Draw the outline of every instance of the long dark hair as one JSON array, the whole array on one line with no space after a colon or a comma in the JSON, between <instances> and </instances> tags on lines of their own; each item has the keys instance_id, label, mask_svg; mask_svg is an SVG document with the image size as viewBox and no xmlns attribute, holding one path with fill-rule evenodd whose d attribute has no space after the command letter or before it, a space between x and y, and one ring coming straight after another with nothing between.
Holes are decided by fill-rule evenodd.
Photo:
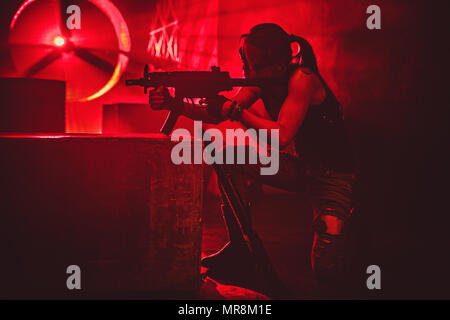
<instances>
[{"instance_id":1,"label":"long dark hair","mask_svg":"<svg viewBox=\"0 0 450 320\"><path fill-rule=\"evenodd\" d=\"M302 37L293 34L289 35L285 30L278 25L273 23L262 23L251 28L250 33L244 34L239 38L241 42L243 38L248 43L262 50L269 64L284 64L288 65L293 64L303 67L307 67L317 74L319 73L317 63L317 59L311 46L307 40ZM244 71L249 66L243 50L243 46L242 45L239 51L244 65ZM300 51L293 57L291 46L295 41L300 47Z\"/></svg>"}]
</instances>

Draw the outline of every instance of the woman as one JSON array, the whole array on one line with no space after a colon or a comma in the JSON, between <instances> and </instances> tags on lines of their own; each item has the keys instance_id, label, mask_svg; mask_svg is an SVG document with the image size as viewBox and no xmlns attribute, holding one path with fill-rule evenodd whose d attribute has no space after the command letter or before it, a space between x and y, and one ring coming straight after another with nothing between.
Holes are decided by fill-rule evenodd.
<instances>
[{"instance_id":1,"label":"woman","mask_svg":"<svg viewBox=\"0 0 450 320\"><path fill-rule=\"evenodd\" d=\"M213 101L208 101L208 111L185 103L183 114L193 119L216 123L229 118L240 122L249 129L278 129L281 152L278 174L271 176L263 176L259 174L258 165L225 165L235 183L244 195L247 193L243 178L249 177L265 184L292 191L296 190L307 191L311 197L314 211L313 223L314 239L311 256L313 269L318 279L335 283L343 278L345 250L343 238L346 222L351 213L353 187L355 180L355 164L353 154L346 133L340 104L319 73L315 55L309 43L303 38L288 34L277 24L265 23L254 26L249 33L240 37L243 43L240 50L245 76L251 78L274 80L270 84L259 87L244 87L230 101L220 96ZM228 229L230 242L219 252L202 260L202 265L212 272L218 274L236 274L231 261L241 261L236 267L241 270L246 268L247 256L239 229L234 223L228 208L222 206L224 217ZM163 87L150 93L150 103L153 109L170 108L171 97ZM290 45L296 42L300 47L299 53L294 57ZM261 98L264 106L253 104Z\"/></svg>"}]
</instances>

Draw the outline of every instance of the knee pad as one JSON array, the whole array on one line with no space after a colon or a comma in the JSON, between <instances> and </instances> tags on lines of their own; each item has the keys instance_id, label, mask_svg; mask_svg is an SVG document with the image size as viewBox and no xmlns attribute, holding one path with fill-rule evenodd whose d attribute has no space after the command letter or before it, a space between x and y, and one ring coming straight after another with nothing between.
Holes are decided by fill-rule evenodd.
<instances>
[{"instance_id":1,"label":"knee pad","mask_svg":"<svg viewBox=\"0 0 450 320\"><path fill-rule=\"evenodd\" d=\"M342 280L345 274L345 267L346 263L345 256L345 240L343 235L334 235L324 232L323 229L327 227L323 224L319 223L315 226L317 230L323 232L314 232L314 240L311 253L311 261L313 270L316 277L319 280L327 282L334 282Z\"/></svg>"},{"instance_id":2,"label":"knee pad","mask_svg":"<svg viewBox=\"0 0 450 320\"><path fill-rule=\"evenodd\" d=\"M340 235L344 234L346 224L344 220L340 217L333 215L319 215L313 220L312 227L312 231L321 234L327 233L331 235ZM326 218L327 217L333 218L331 220Z\"/></svg>"}]
</instances>

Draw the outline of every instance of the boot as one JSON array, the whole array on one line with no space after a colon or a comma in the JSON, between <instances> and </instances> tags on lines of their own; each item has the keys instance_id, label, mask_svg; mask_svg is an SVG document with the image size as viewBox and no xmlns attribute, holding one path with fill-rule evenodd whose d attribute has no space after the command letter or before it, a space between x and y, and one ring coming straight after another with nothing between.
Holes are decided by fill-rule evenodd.
<instances>
[{"instance_id":1,"label":"boot","mask_svg":"<svg viewBox=\"0 0 450 320\"><path fill-rule=\"evenodd\" d=\"M213 274L220 277L231 278L238 274L246 274L250 272L254 266L253 258L251 256L231 208L227 205L222 204L221 207L224 219L228 232L230 241L219 251L209 256L202 259L201 264L203 267L208 268L208 274Z\"/></svg>"}]
</instances>

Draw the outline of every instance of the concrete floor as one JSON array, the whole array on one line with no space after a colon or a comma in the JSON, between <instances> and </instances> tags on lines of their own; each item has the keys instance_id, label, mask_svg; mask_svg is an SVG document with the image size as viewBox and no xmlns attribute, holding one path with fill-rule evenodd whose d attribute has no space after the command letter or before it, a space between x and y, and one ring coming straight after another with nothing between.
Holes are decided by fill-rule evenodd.
<instances>
[{"instance_id":1,"label":"concrete floor","mask_svg":"<svg viewBox=\"0 0 450 320\"><path fill-rule=\"evenodd\" d=\"M310 261L310 252L312 241L311 225L312 213L307 197L303 194L296 194L278 191L274 189L264 187L262 196L259 202L254 204L252 211L253 226L258 233L280 279L292 294L294 299L309 299L317 297L317 287L312 273ZM202 256L210 255L220 249L228 240L226 231L219 207L220 201L217 196L208 196L205 206L202 251ZM214 279L207 277L201 286L200 299L268 299L264 294L236 286L226 285Z\"/></svg>"}]
</instances>

